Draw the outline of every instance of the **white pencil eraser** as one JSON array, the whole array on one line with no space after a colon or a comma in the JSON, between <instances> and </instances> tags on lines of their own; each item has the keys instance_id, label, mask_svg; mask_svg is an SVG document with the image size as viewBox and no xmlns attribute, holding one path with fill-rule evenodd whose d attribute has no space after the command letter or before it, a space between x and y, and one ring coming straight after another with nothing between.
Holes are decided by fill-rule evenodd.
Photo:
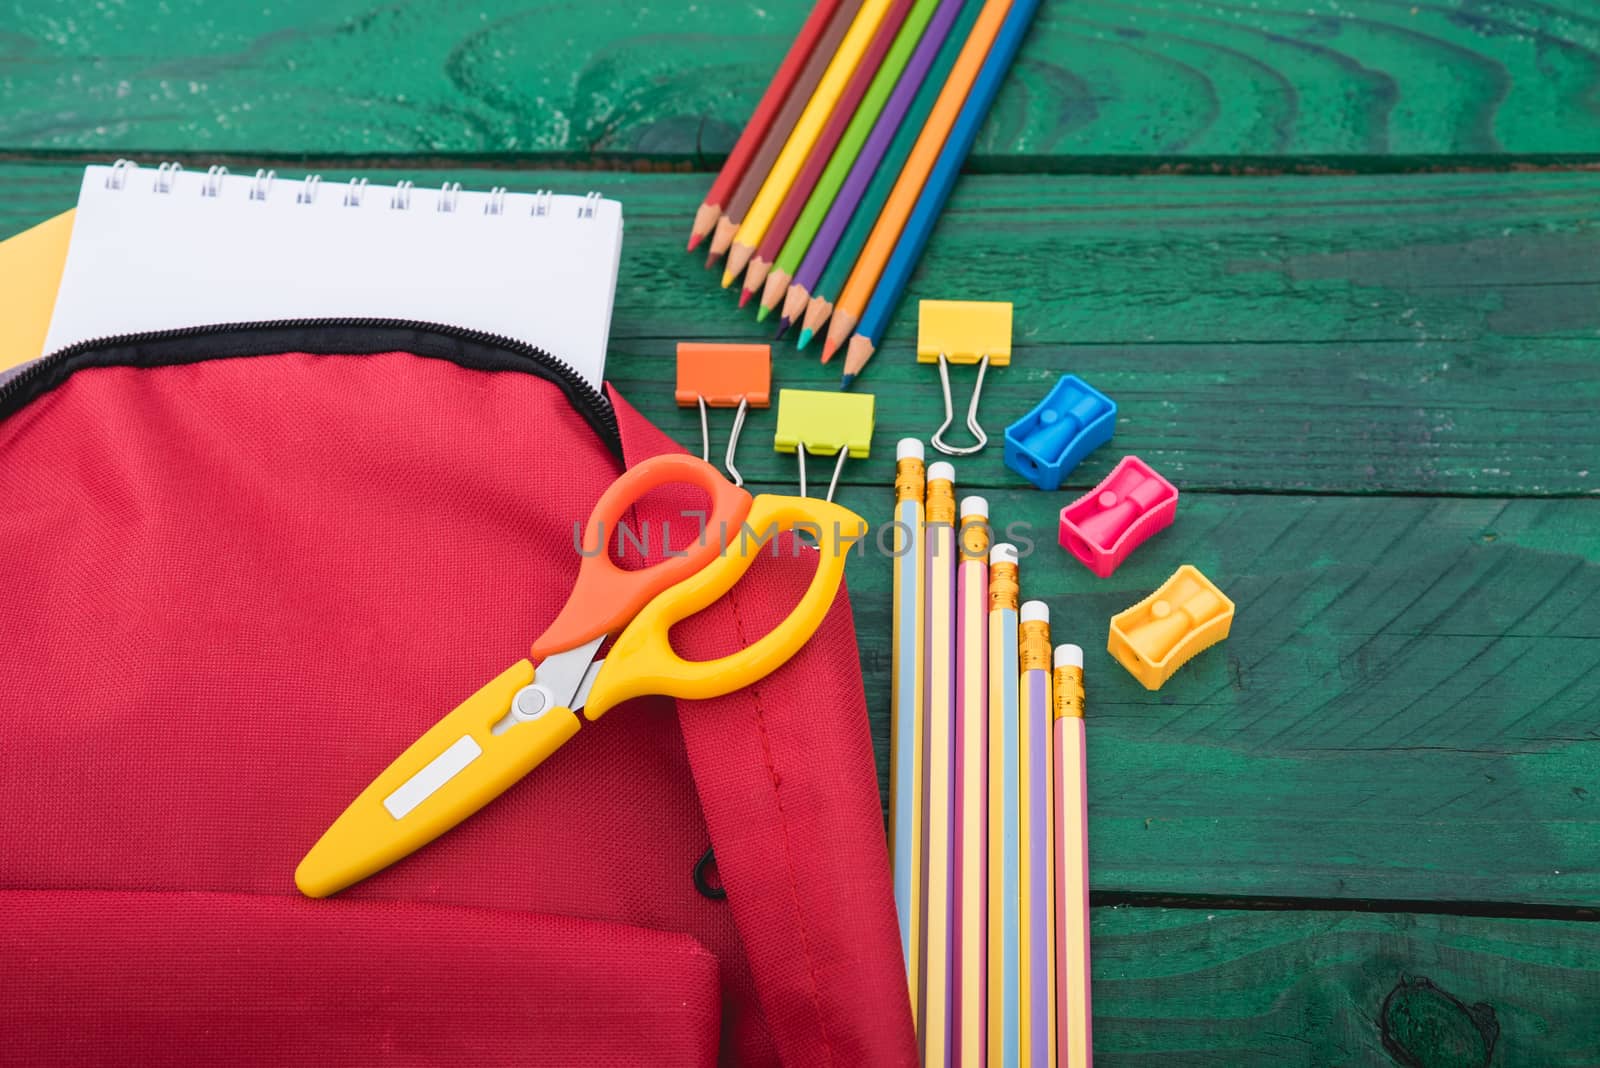
<instances>
[{"instance_id":1,"label":"white pencil eraser","mask_svg":"<svg viewBox=\"0 0 1600 1068\"><path fill-rule=\"evenodd\" d=\"M1079 645L1067 643L1056 646L1054 653L1054 666L1058 668L1063 667L1072 667L1083 668L1083 650Z\"/></svg>"},{"instance_id":2,"label":"white pencil eraser","mask_svg":"<svg viewBox=\"0 0 1600 1068\"><path fill-rule=\"evenodd\" d=\"M909 459L924 460L924 450L922 442L915 438L902 438L897 442L896 461Z\"/></svg>"},{"instance_id":3,"label":"white pencil eraser","mask_svg":"<svg viewBox=\"0 0 1600 1068\"><path fill-rule=\"evenodd\" d=\"M929 481L944 480L954 482L954 472L953 465L944 461L937 461L928 466L926 475Z\"/></svg>"},{"instance_id":4,"label":"white pencil eraser","mask_svg":"<svg viewBox=\"0 0 1600 1068\"><path fill-rule=\"evenodd\" d=\"M981 516L987 518L988 514L988 505L986 499L980 496L969 496L962 499L960 506L960 515L964 517L971 515Z\"/></svg>"},{"instance_id":5,"label":"white pencil eraser","mask_svg":"<svg viewBox=\"0 0 1600 1068\"><path fill-rule=\"evenodd\" d=\"M1044 601L1032 600L1022 603L1020 610L1019 621L1023 623L1032 622L1049 623L1049 609Z\"/></svg>"},{"instance_id":6,"label":"white pencil eraser","mask_svg":"<svg viewBox=\"0 0 1600 1068\"><path fill-rule=\"evenodd\" d=\"M1008 543L998 543L992 547L989 559L991 566L1001 563L1017 564L1019 559L1018 552L1015 546Z\"/></svg>"}]
</instances>

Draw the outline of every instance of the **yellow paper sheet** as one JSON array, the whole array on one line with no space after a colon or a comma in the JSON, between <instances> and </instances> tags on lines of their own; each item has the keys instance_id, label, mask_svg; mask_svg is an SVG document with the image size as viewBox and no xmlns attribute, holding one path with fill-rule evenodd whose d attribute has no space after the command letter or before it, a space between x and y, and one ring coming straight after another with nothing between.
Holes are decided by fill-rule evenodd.
<instances>
[{"instance_id":1,"label":"yellow paper sheet","mask_svg":"<svg viewBox=\"0 0 1600 1068\"><path fill-rule=\"evenodd\" d=\"M41 356L63 271L76 210L69 210L0 243L0 372Z\"/></svg>"}]
</instances>

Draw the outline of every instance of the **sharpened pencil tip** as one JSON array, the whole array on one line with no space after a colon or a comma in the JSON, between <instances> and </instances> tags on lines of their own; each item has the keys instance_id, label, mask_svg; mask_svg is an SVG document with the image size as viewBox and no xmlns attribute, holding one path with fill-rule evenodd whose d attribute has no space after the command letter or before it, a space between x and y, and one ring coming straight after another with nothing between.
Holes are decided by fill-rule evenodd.
<instances>
[{"instance_id":1,"label":"sharpened pencil tip","mask_svg":"<svg viewBox=\"0 0 1600 1068\"><path fill-rule=\"evenodd\" d=\"M856 376L847 372L841 375L840 390L849 390Z\"/></svg>"},{"instance_id":2,"label":"sharpened pencil tip","mask_svg":"<svg viewBox=\"0 0 1600 1068\"><path fill-rule=\"evenodd\" d=\"M774 335L774 340L781 340L790 328L792 324L790 319L786 317L782 317L777 330Z\"/></svg>"},{"instance_id":3,"label":"sharpened pencil tip","mask_svg":"<svg viewBox=\"0 0 1600 1068\"><path fill-rule=\"evenodd\" d=\"M730 288L734 280L734 275L731 271L725 270L721 280L721 287L725 289Z\"/></svg>"},{"instance_id":4,"label":"sharpened pencil tip","mask_svg":"<svg viewBox=\"0 0 1600 1068\"><path fill-rule=\"evenodd\" d=\"M751 298L755 295L753 290L747 288L742 289L738 303L738 305L741 309L747 305Z\"/></svg>"},{"instance_id":5,"label":"sharpened pencil tip","mask_svg":"<svg viewBox=\"0 0 1600 1068\"><path fill-rule=\"evenodd\" d=\"M713 267L718 257L715 251L710 251L705 264L705 268L709 269Z\"/></svg>"},{"instance_id":6,"label":"sharpened pencil tip","mask_svg":"<svg viewBox=\"0 0 1600 1068\"><path fill-rule=\"evenodd\" d=\"M807 346L814 336L814 331L808 328L802 328L797 341L797 349L802 350Z\"/></svg>"},{"instance_id":7,"label":"sharpened pencil tip","mask_svg":"<svg viewBox=\"0 0 1600 1068\"><path fill-rule=\"evenodd\" d=\"M687 251L692 252L700 245L705 235L700 234L698 235L691 235L687 243Z\"/></svg>"},{"instance_id":8,"label":"sharpened pencil tip","mask_svg":"<svg viewBox=\"0 0 1600 1068\"><path fill-rule=\"evenodd\" d=\"M772 309L767 306L763 305L758 307L756 319L758 323L763 322L767 319Z\"/></svg>"},{"instance_id":9,"label":"sharpened pencil tip","mask_svg":"<svg viewBox=\"0 0 1600 1068\"><path fill-rule=\"evenodd\" d=\"M833 338L831 334L825 338L820 362L825 363L829 362L840 346Z\"/></svg>"}]
</instances>

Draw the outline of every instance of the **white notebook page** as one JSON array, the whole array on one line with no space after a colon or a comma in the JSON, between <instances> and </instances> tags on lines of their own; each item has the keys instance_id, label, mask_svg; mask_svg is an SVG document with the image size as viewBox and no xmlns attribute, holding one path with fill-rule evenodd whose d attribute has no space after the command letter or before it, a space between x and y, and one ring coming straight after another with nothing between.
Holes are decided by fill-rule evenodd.
<instances>
[{"instance_id":1,"label":"white notebook page","mask_svg":"<svg viewBox=\"0 0 1600 1068\"><path fill-rule=\"evenodd\" d=\"M500 334L535 345L570 364L597 388L602 381L623 226L620 203L595 197L397 187L230 175L120 165L87 167L64 273L46 343L47 353L76 342L119 334L225 322L332 317L387 317L435 322Z\"/></svg>"}]
</instances>

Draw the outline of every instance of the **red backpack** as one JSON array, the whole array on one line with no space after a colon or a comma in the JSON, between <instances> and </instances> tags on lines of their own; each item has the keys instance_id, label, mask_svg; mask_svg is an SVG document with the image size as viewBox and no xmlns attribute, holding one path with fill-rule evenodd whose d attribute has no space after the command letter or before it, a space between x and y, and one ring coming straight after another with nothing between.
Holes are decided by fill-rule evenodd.
<instances>
[{"instance_id":1,"label":"red backpack","mask_svg":"<svg viewBox=\"0 0 1600 1068\"><path fill-rule=\"evenodd\" d=\"M612 711L489 807L431 846L328 901L301 898L291 878L299 858L352 798L425 728L518 657L560 607L580 563L572 532L624 465L677 447L613 392L598 393L551 356L503 339L413 323L324 321L207 328L94 342L47 357L0 384L0 546L6 559L0 637L8 656L0 694L0 1004L9 1058L24 1063L914 1064L916 1058L857 653L845 594L806 648L762 683L714 701L638 700ZM766 632L800 596L812 565L785 552L763 557L729 597L673 630L684 656L721 656Z\"/></svg>"}]
</instances>

